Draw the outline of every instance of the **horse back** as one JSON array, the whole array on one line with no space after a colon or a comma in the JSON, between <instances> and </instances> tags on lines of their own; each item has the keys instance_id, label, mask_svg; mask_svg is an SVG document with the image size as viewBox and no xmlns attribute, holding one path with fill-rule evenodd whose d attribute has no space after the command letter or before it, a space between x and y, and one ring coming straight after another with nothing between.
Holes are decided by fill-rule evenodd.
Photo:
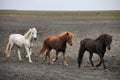
<instances>
[{"instance_id":1,"label":"horse back","mask_svg":"<svg viewBox=\"0 0 120 80\"><path fill-rule=\"evenodd\" d=\"M81 42L81 46L85 45L87 42L91 40L90 38L86 38L82 40L81 40L80 44Z\"/></svg>"},{"instance_id":2,"label":"horse back","mask_svg":"<svg viewBox=\"0 0 120 80\"><path fill-rule=\"evenodd\" d=\"M50 37L46 37L44 41L44 45L48 48L53 49L60 51L64 51L66 48L66 42L64 45L63 41L61 41L58 37L54 36L48 36Z\"/></svg>"},{"instance_id":3,"label":"horse back","mask_svg":"<svg viewBox=\"0 0 120 80\"><path fill-rule=\"evenodd\" d=\"M89 38L85 38L85 39L81 41L81 44L83 44L85 49L86 50L90 52L96 52L96 43L94 39Z\"/></svg>"}]
</instances>

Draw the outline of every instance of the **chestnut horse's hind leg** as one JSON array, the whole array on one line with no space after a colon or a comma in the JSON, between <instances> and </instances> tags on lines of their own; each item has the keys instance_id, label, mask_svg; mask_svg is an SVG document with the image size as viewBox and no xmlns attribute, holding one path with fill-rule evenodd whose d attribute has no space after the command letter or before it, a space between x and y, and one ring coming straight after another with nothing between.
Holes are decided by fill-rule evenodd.
<instances>
[{"instance_id":1,"label":"chestnut horse's hind leg","mask_svg":"<svg viewBox=\"0 0 120 80\"><path fill-rule=\"evenodd\" d=\"M65 67L66 66L68 66L66 59L65 53L67 52L63 52L63 58Z\"/></svg>"},{"instance_id":2,"label":"chestnut horse's hind leg","mask_svg":"<svg viewBox=\"0 0 120 80\"><path fill-rule=\"evenodd\" d=\"M51 64L53 64L54 63L50 57L50 53L51 49L48 54L48 57Z\"/></svg>"},{"instance_id":3,"label":"chestnut horse's hind leg","mask_svg":"<svg viewBox=\"0 0 120 80\"><path fill-rule=\"evenodd\" d=\"M46 53L45 58L43 61L43 64L46 60L48 56L49 59L51 63L52 61L50 57L50 53L51 49L48 49Z\"/></svg>"},{"instance_id":4,"label":"chestnut horse's hind leg","mask_svg":"<svg viewBox=\"0 0 120 80\"><path fill-rule=\"evenodd\" d=\"M58 51L56 51L56 58L51 61L55 62L58 58Z\"/></svg>"}]
</instances>

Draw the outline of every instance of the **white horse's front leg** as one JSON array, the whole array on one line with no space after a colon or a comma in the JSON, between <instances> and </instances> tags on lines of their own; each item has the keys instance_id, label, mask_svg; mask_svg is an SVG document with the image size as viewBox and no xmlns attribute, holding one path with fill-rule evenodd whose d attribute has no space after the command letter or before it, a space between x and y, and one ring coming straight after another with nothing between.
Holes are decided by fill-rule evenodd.
<instances>
[{"instance_id":1,"label":"white horse's front leg","mask_svg":"<svg viewBox=\"0 0 120 80\"><path fill-rule=\"evenodd\" d=\"M22 60L20 52L20 49L18 49L18 57L20 61Z\"/></svg>"},{"instance_id":2,"label":"white horse's front leg","mask_svg":"<svg viewBox=\"0 0 120 80\"><path fill-rule=\"evenodd\" d=\"M26 48L27 55L26 58L28 56L30 64L31 63L32 63L30 51L28 47L24 47Z\"/></svg>"},{"instance_id":3,"label":"white horse's front leg","mask_svg":"<svg viewBox=\"0 0 120 80\"><path fill-rule=\"evenodd\" d=\"M30 56L32 53L32 49L30 47ZM29 57L27 53L26 57Z\"/></svg>"}]
</instances>

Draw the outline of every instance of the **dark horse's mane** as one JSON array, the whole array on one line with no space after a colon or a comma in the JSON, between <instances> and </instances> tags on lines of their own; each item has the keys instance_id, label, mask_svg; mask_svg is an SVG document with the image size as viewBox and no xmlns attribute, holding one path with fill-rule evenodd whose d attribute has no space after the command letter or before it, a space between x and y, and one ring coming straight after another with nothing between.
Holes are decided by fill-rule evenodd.
<instances>
[{"instance_id":1,"label":"dark horse's mane","mask_svg":"<svg viewBox=\"0 0 120 80\"><path fill-rule=\"evenodd\" d=\"M103 41L106 46L110 44L112 40L112 36L111 36L107 34L103 34L101 35L97 38L96 39L97 42L98 40L102 42Z\"/></svg>"},{"instance_id":2,"label":"dark horse's mane","mask_svg":"<svg viewBox=\"0 0 120 80\"><path fill-rule=\"evenodd\" d=\"M96 41L102 39L103 39L105 34L100 35L98 38L95 39Z\"/></svg>"},{"instance_id":3,"label":"dark horse's mane","mask_svg":"<svg viewBox=\"0 0 120 80\"><path fill-rule=\"evenodd\" d=\"M105 37L109 35L107 34L103 34L101 35L97 38L95 39L96 41L99 40L107 38Z\"/></svg>"}]
</instances>

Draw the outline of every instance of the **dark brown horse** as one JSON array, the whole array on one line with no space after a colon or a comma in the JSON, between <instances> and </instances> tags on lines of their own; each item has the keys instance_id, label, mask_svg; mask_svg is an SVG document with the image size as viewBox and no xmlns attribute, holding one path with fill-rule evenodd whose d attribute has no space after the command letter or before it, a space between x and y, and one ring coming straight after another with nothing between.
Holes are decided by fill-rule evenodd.
<instances>
[{"instance_id":1,"label":"dark brown horse","mask_svg":"<svg viewBox=\"0 0 120 80\"><path fill-rule=\"evenodd\" d=\"M64 65L68 65L66 61L65 52L66 54L66 43L67 43L72 46L73 45L72 41L73 35L71 32L65 32L63 33L56 37L57 36L50 36L46 38L45 39L43 43L43 46L41 50L40 51L39 55L41 58L46 50L47 50L45 57L46 58L42 61L45 62L47 58L47 55L51 64L52 63L55 62L58 58L58 54L59 52L63 52L63 55ZM56 50L56 58L52 60L50 57L50 52L52 49Z\"/></svg>"},{"instance_id":2,"label":"dark brown horse","mask_svg":"<svg viewBox=\"0 0 120 80\"><path fill-rule=\"evenodd\" d=\"M92 61L92 59L93 53L97 53L99 56L101 61L100 62L98 65L95 66L98 67L101 65L102 62L103 64L104 69L106 69L105 62L104 64L104 59L103 58L106 51L106 47L109 51L111 48L112 36L111 36L107 34L102 34L104 35L100 35L97 39L93 40L95 39L85 38L85 39L81 41L80 46L78 57L78 64L80 68L81 64L84 52L87 51L90 53L89 59L93 68L94 65Z\"/></svg>"}]
</instances>

